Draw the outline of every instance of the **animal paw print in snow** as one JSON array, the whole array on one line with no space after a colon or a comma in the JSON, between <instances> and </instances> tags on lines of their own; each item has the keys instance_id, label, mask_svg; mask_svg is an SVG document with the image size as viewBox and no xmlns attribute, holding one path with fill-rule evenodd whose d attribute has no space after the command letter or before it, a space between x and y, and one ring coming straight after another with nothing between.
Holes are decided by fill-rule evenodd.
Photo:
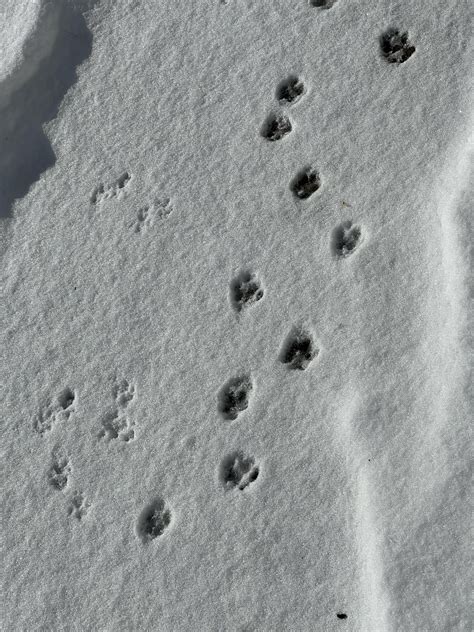
<instances>
[{"instance_id":1,"label":"animal paw print in snow","mask_svg":"<svg viewBox=\"0 0 474 632\"><path fill-rule=\"evenodd\" d=\"M173 207L169 198L156 199L152 204L149 204L140 208L137 213L137 220L131 225L136 233L144 233L153 227L156 222L166 219L173 211Z\"/></svg>"},{"instance_id":2,"label":"animal paw print in snow","mask_svg":"<svg viewBox=\"0 0 474 632\"><path fill-rule=\"evenodd\" d=\"M242 491L252 483L257 480L260 470L253 457L244 455L242 451L236 451L226 456L223 460L220 467L220 480L226 489L237 489Z\"/></svg>"},{"instance_id":3,"label":"animal paw print in snow","mask_svg":"<svg viewBox=\"0 0 474 632\"><path fill-rule=\"evenodd\" d=\"M132 175L125 171L122 175L113 182L107 185L102 183L94 189L90 198L91 205L99 205L106 201L116 198L121 199L126 193L132 179Z\"/></svg>"},{"instance_id":4,"label":"animal paw print in snow","mask_svg":"<svg viewBox=\"0 0 474 632\"><path fill-rule=\"evenodd\" d=\"M272 142L280 140L292 131L292 124L289 117L284 114L270 114L262 127L261 134L264 138Z\"/></svg>"},{"instance_id":5,"label":"animal paw print in snow","mask_svg":"<svg viewBox=\"0 0 474 632\"><path fill-rule=\"evenodd\" d=\"M129 417L128 412L128 408L133 401L136 395L136 386L124 378L115 381L113 388L114 404L113 408L103 416L101 421L102 427L98 438L117 439L128 442L135 438L134 422Z\"/></svg>"},{"instance_id":6,"label":"animal paw print in snow","mask_svg":"<svg viewBox=\"0 0 474 632\"><path fill-rule=\"evenodd\" d=\"M227 420L236 420L239 414L248 408L251 394L253 387L252 381L249 375L243 375L229 380L223 386L219 395L219 409L223 418Z\"/></svg>"},{"instance_id":7,"label":"animal paw print in snow","mask_svg":"<svg viewBox=\"0 0 474 632\"><path fill-rule=\"evenodd\" d=\"M264 294L264 290L256 275L248 271L243 271L232 281L230 289L231 302L236 310L240 312L244 309L253 305L262 299Z\"/></svg>"},{"instance_id":8,"label":"animal paw print in snow","mask_svg":"<svg viewBox=\"0 0 474 632\"><path fill-rule=\"evenodd\" d=\"M87 499L82 492L76 491L71 495L70 503L68 509L68 515L73 517L79 521L81 521L87 514L90 508L90 504Z\"/></svg>"},{"instance_id":9,"label":"animal paw print in snow","mask_svg":"<svg viewBox=\"0 0 474 632\"><path fill-rule=\"evenodd\" d=\"M320 351L314 341L312 334L308 331L299 327L292 330L284 344L280 356L280 361L288 366L291 370L298 370L302 371L307 369L310 364L318 355Z\"/></svg>"},{"instance_id":10,"label":"animal paw print in snow","mask_svg":"<svg viewBox=\"0 0 474 632\"><path fill-rule=\"evenodd\" d=\"M71 388L67 387L53 400L46 406L37 413L33 420L33 428L41 436L52 430L55 425L62 421L67 421L75 410L76 393Z\"/></svg>"},{"instance_id":11,"label":"animal paw print in snow","mask_svg":"<svg viewBox=\"0 0 474 632\"><path fill-rule=\"evenodd\" d=\"M302 98L306 91L303 81L297 75L290 75L289 77L279 84L276 93L276 99L283 105L294 104Z\"/></svg>"},{"instance_id":12,"label":"animal paw print in snow","mask_svg":"<svg viewBox=\"0 0 474 632\"><path fill-rule=\"evenodd\" d=\"M333 231L331 241L331 246L333 254L338 258L344 258L354 253L355 250L361 245L363 237L362 230L360 226L349 221L345 221L338 225Z\"/></svg>"},{"instance_id":13,"label":"animal paw print in snow","mask_svg":"<svg viewBox=\"0 0 474 632\"><path fill-rule=\"evenodd\" d=\"M395 28L390 28L381 35L380 40L380 44L382 55L386 60L386 62L400 64L406 62L413 54L416 50L414 45L409 41L407 32L401 32Z\"/></svg>"},{"instance_id":14,"label":"animal paw print in snow","mask_svg":"<svg viewBox=\"0 0 474 632\"><path fill-rule=\"evenodd\" d=\"M297 174L290 184L290 188L296 197L302 200L309 198L321 187L321 179L317 170L312 167L306 167Z\"/></svg>"},{"instance_id":15,"label":"animal paw print in snow","mask_svg":"<svg viewBox=\"0 0 474 632\"><path fill-rule=\"evenodd\" d=\"M171 510L166 505L164 500L158 497L145 507L139 518L137 526L137 534L145 544L163 535L165 531L170 525L172 518Z\"/></svg>"},{"instance_id":16,"label":"animal paw print in snow","mask_svg":"<svg viewBox=\"0 0 474 632\"><path fill-rule=\"evenodd\" d=\"M53 459L48 474L48 479L51 486L60 491L62 491L67 487L69 476L72 471L72 467L69 458L65 456L57 454L53 454Z\"/></svg>"}]
</instances>

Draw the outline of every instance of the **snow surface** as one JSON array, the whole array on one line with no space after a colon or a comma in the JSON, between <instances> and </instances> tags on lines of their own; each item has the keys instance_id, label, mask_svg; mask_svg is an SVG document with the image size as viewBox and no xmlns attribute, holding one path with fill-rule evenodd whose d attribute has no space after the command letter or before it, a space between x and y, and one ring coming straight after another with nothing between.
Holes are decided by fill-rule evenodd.
<instances>
[{"instance_id":1,"label":"snow surface","mask_svg":"<svg viewBox=\"0 0 474 632\"><path fill-rule=\"evenodd\" d=\"M472 357L472 174L471 7L467 0L337 0L333 2L266 0L141 1L137 0L3 0L0 57L0 180L2 319L2 630L315 631L393 632L470 630L469 593L472 386L469 380ZM407 34L411 48L407 60L382 54L380 39L390 28ZM290 77L304 84L300 94L282 88Z\"/></svg>"},{"instance_id":2,"label":"snow surface","mask_svg":"<svg viewBox=\"0 0 474 632\"><path fill-rule=\"evenodd\" d=\"M5 0L0 7L0 81L15 73L23 60L23 47L25 43L35 30L35 26L40 12L41 6L39 0L30 2L16 2L16 0Z\"/></svg>"}]
</instances>

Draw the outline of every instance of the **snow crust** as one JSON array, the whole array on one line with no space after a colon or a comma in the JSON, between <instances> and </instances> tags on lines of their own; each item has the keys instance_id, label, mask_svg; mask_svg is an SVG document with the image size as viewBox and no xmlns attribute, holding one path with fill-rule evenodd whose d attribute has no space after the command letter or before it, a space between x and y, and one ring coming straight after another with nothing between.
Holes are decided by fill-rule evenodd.
<instances>
[{"instance_id":1,"label":"snow crust","mask_svg":"<svg viewBox=\"0 0 474 632\"><path fill-rule=\"evenodd\" d=\"M472 120L470 10L467 0L219 1L4 1L0 8L0 182L1 278L2 558L3 630L295 631L426 632L473 629L468 607L472 396ZM408 53L380 48L405 44Z\"/></svg>"},{"instance_id":2,"label":"snow crust","mask_svg":"<svg viewBox=\"0 0 474 632\"><path fill-rule=\"evenodd\" d=\"M41 7L40 0L34 0L30 2L13 0L5 0L0 7L0 82L17 68L21 61L23 44L28 37L34 30Z\"/></svg>"}]
</instances>

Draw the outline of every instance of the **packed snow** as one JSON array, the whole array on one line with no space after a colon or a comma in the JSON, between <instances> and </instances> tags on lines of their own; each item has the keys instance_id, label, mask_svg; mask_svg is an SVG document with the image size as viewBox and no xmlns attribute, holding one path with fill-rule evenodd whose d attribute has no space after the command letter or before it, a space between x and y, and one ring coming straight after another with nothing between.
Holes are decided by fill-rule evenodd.
<instances>
[{"instance_id":1,"label":"packed snow","mask_svg":"<svg viewBox=\"0 0 474 632\"><path fill-rule=\"evenodd\" d=\"M3 0L0 7L0 227L2 303L2 608L0 626L5 631L314 632L425 632L473 630L469 607L472 450L472 149L472 8L467 0L198 0Z\"/></svg>"}]
</instances>

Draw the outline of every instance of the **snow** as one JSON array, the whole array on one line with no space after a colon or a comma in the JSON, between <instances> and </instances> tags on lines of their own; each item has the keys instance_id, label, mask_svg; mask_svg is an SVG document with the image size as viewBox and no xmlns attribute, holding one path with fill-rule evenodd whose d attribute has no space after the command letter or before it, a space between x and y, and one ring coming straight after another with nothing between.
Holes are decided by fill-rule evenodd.
<instances>
[{"instance_id":1,"label":"snow","mask_svg":"<svg viewBox=\"0 0 474 632\"><path fill-rule=\"evenodd\" d=\"M35 29L36 22L40 12L41 6L39 1L18 3L13 0L5 0L0 7L1 24L0 53L1 64L0 67L0 81L4 81L4 79L13 73L21 65L23 45Z\"/></svg>"},{"instance_id":2,"label":"snow","mask_svg":"<svg viewBox=\"0 0 474 632\"><path fill-rule=\"evenodd\" d=\"M3 630L315 631L345 630L371 632L468 630L470 484L471 358L472 124L470 83L470 12L467 0L399 1L339 0L330 3L241 0L186 2L8 0L1 5L0 94L0 186L2 329L3 610L0 619ZM381 46L405 45L406 52L385 53Z\"/></svg>"}]
</instances>

